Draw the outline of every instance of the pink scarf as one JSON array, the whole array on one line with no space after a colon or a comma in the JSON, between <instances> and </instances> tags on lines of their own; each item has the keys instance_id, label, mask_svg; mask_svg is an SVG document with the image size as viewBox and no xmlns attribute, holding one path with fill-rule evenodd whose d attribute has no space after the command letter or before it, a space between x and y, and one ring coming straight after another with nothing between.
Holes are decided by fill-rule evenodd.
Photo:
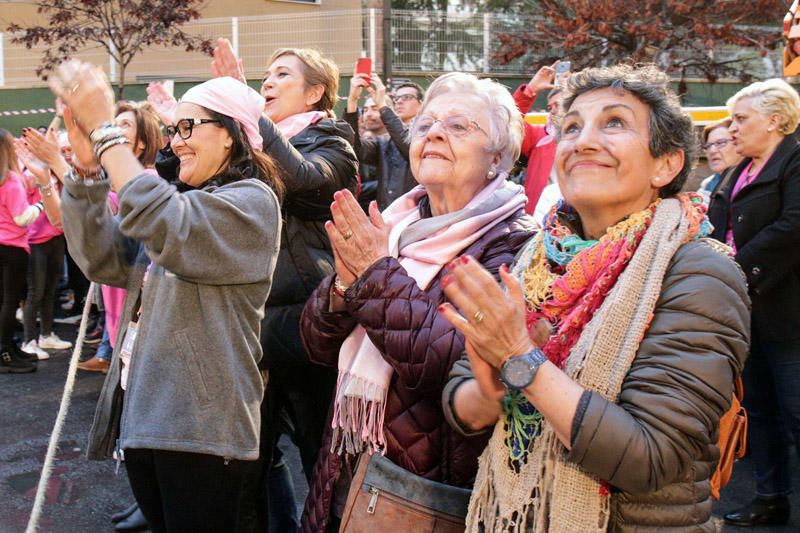
<instances>
[{"instance_id":1,"label":"pink scarf","mask_svg":"<svg viewBox=\"0 0 800 533\"><path fill-rule=\"evenodd\" d=\"M287 140L291 139L295 135L310 125L318 122L326 117L326 115L319 111L310 111L289 116L276 124L278 129Z\"/></svg>"},{"instance_id":2,"label":"pink scarf","mask_svg":"<svg viewBox=\"0 0 800 533\"><path fill-rule=\"evenodd\" d=\"M425 290L444 266L493 227L524 206L526 199L523 188L506 181L506 174L501 174L483 189L460 211L421 220L418 205L420 200L428 194L423 186L418 186L391 204L383 213L383 218L391 228L389 238L389 255L396 258L421 289ZM371 454L377 452L385 453L385 441L383 427L387 395L393 370L369 338L364 328L358 324L345 340L340 349L338 364L339 372L332 423L333 435L331 451L337 453L358 453L365 449ZM432 228L431 233L426 232L425 227Z\"/></svg>"}]
</instances>

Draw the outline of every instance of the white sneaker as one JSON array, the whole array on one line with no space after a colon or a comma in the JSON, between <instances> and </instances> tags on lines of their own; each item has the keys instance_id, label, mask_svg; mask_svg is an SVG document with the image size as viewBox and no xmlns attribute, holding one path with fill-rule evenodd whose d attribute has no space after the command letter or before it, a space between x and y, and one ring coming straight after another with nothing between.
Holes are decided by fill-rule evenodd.
<instances>
[{"instance_id":1,"label":"white sneaker","mask_svg":"<svg viewBox=\"0 0 800 533\"><path fill-rule=\"evenodd\" d=\"M37 345L37 341L34 339L22 344L21 350L27 353L32 355L36 355L39 360L45 360L50 358L49 353L44 350Z\"/></svg>"},{"instance_id":2,"label":"white sneaker","mask_svg":"<svg viewBox=\"0 0 800 533\"><path fill-rule=\"evenodd\" d=\"M55 333L51 332L48 336L42 336L40 335L38 343L39 348L46 349L60 350L64 350L68 349L72 347L72 343L67 341L61 340Z\"/></svg>"}]
</instances>

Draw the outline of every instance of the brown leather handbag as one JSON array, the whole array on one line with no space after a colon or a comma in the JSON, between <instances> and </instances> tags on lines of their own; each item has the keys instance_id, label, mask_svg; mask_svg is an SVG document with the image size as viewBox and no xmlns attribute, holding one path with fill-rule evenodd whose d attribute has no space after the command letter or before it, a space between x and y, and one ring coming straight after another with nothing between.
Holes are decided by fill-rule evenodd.
<instances>
[{"instance_id":1,"label":"brown leather handbag","mask_svg":"<svg viewBox=\"0 0 800 533\"><path fill-rule=\"evenodd\" d=\"M393 531L412 531L416 533L464 533L465 521L471 491L422 478L398 466L379 454L370 456L364 453L360 458L349 492L340 527L340 533L385 533Z\"/></svg>"},{"instance_id":2,"label":"brown leather handbag","mask_svg":"<svg viewBox=\"0 0 800 533\"><path fill-rule=\"evenodd\" d=\"M719 438L718 445L720 452L720 459L716 469L711 479L711 488L712 496L715 500L719 500L720 494L720 489L726 485L730 479L735 460L743 457L746 451L747 437L747 412L741 404L743 397L743 385L740 377L736 379L735 388L730 409L720 418Z\"/></svg>"}]
</instances>

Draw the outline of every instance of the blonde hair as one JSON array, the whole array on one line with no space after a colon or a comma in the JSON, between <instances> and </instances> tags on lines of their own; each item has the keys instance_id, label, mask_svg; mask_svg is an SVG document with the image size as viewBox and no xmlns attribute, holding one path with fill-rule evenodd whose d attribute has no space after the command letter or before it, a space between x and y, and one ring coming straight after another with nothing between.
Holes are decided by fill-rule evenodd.
<instances>
[{"instance_id":1,"label":"blonde hair","mask_svg":"<svg viewBox=\"0 0 800 533\"><path fill-rule=\"evenodd\" d=\"M705 144L708 140L708 138L711 132L719 128L723 128L727 130L731 126L732 120L729 116L720 120L711 123L705 126L702 131L702 143Z\"/></svg>"},{"instance_id":2,"label":"blonde hair","mask_svg":"<svg viewBox=\"0 0 800 533\"><path fill-rule=\"evenodd\" d=\"M756 82L742 89L729 99L726 104L730 111L740 100L746 98L751 98L753 108L760 114L765 117L776 114L780 120L778 130L782 135L790 135L796 130L800 119L800 95L787 83L781 79L771 79L761 82Z\"/></svg>"},{"instance_id":3,"label":"blonde hair","mask_svg":"<svg viewBox=\"0 0 800 533\"><path fill-rule=\"evenodd\" d=\"M4 183L9 172L12 171L19 173L16 151L15 151L13 142L15 137L7 130L0 128L0 184Z\"/></svg>"},{"instance_id":4,"label":"blonde hair","mask_svg":"<svg viewBox=\"0 0 800 533\"><path fill-rule=\"evenodd\" d=\"M330 117L334 116L333 109L338 100L339 68L335 63L316 50L308 48L281 48L276 50L268 60L268 66L282 56L291 55L298 58L303 65L302 72L305 82L305 89L318 85L324 86L324 92L321 98L314 106L317 111L325 112Z\"/></svg>"},{"instance_id":5,"label":"blonde hair","mask_svg":"<svg viewBox=\"0 0 800 533\"><path fill-rule=\"evenodd\" d=\"M441 75L431 84L426 92L418 117L422 115L428 103L440 95L455 92L471 94L479 98L485 102L489 117L489 146L487 150L492 153L498 153L502 156L497 171L506 172L511 169L520 154L524 128L521 114L508 90L502 85L489 79L480 79L471 74L456 72Z\"/></svg>"}]
</instances>

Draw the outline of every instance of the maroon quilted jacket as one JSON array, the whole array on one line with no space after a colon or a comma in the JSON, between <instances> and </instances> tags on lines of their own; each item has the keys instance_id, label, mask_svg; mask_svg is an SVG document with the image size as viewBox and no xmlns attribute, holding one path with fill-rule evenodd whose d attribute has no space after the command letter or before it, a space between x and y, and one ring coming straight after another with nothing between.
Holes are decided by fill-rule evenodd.
<instances>
[{"instance_id":1,"label":"maroon quilted jacket","mask_svg":"<svg viewBox=\"0 0 800 533\"><path fill-rule=\"evenodd\" d=\"M464 339L436 309L445 299L440 283L444 268L425 291L421 290L396 259L388 257L375 262L348 291L346 302L348 312L329 313L329 296L333 277L326 278L310 297L304 309L301 320L302 339L311 360L323 365L336 366L341 344L358 322L364 327L372 341L395 372L389 386L384 424L387 458L409 471L425 478L461 487L472 487L477 469L477 458L487 443L489 433L467 438L452 430L445 420L441 404L441 394L452 366L464 351ZM517 252L534 233L533 220L520 210L493 228L463 252L472 256L498 278L501 264L511 265ZM329 452L331 432L328 427L315 468L302 519L301 530L305 532L323 532L328 524L334 482L338 479L341 461L338 456Z\"/></svg>"}]
</instances>

